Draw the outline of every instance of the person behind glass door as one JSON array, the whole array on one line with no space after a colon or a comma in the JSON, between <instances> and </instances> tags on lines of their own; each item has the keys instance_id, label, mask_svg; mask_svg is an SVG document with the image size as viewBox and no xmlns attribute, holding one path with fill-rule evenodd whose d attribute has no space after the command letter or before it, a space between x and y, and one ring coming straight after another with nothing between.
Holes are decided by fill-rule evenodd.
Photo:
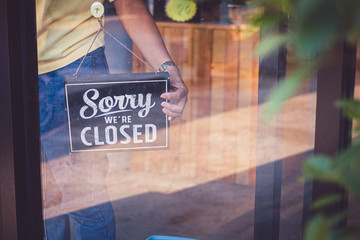
<instances>
[{"instance_id":1,"label":"person behind glass door","mask_svg":"<svg viewBox=\"0 0 360 240\"><path fill-rule=\"evenodd\" d=\"M45 213L45 239L70 239L70 230L69 215L74 223L75 239L115 239L116 235L113 209L108 197L105 180L108 166L107 154L101 153L75 153L69 154L68 135L66 121L62 76L74 74L97 31L99 26L97 20L91 16L90 7L93 1L85 0L36 0L37 8L37 25L40 109L41 141L46 159L42 162L48 165L57 185L61 192L61 200L60 209L49 214ZM157 69L165 62L171 59L152 17L149 13L145 4L142 0L115 0L114 2L117 13L124 27L147 61L153 68ZM171 101L162 103L164 113L168 115L170 120L181 116L186 104L188 91L176 66L171 66L166 69L170 76L170 84L171 92L162 94L162 98ZM104 52L104 35L102 31L98 37L85 60L78 74L108 74L108 68ZM49 195L45 193L45 198Z\"/></svg>"}]
</instances>

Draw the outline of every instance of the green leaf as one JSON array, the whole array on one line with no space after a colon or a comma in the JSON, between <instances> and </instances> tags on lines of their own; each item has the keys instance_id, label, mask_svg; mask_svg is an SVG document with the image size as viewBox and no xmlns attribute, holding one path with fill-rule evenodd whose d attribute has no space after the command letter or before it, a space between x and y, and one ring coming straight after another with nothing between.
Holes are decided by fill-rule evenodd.
<instances>
[{"instance_id":1,"label":"green leaf","mask_svg":"<svg viewBox=\"0 0 360 240\"><path fill-rule=\"evenodd\" d=\"M360 170L358 169L354 170L352 170L343 177L343 182L345 187L349 190L358 198L360 198Z\"/></svg>"},{"instance_id":2,"label":"green leaf","mask_svg":"<svg viewBox=\"0 0 360 240\"><path fill-rule=\"evenodd\" d=\"M258 14L251 16L250 20L250 24L257 26L269 25L275 25L280 22L281 17L277 14L271 14L262 13Z\"/></svg>"},{"instance_id":3,"label":"green leaf","mask_svg":"<svg viewBox=\"0 0 360 240\"><path fill-rule=\"evenodd\" d=\"M257 14L251 17L249 21L251 25L261 27L262 32L270 32L272 28L273 29L281 22L282 16L279 14L259 13L261 14Z\"/></svg>"},{"instance_id":4,"label":"green leaf","mask_svg":"<svg viewBox=\"0 0 360 240\"><path fill-rule=\"evenodd\" d=\"M325 156L321 155L316 155L306 160L303 166L304 173L307 178L314 178L320 180L341 183L340 176L338 172L334 171L332 161L331 159Z\"/></svg>"},{"instance_id":5,"label":"green leaf","mask_svg":"<svg viewBox=\"0 0 360 240\"><path fill-rule=\"evenodd\" d=\"M279 48L283 46L289 41L290 37L289 35L284 34L274 35L266 38L261 41L255 50L257 55L263 56L267 56L272 53L279 49Z\"/></svg>"},{"instance_id":6,"label":"green leaf","mask_svg":"<svg viewBox=\"0 0 360 240\"><path fill-rule=\"evenodd\" d=\"M267 104L265 108L264 114L266 118L270 118L274 116L274 115L283 105L285 101L289 98L294 95L294 93L298 90L302 83L308 76L311 71L310 65L306 64L305 65L296 70L293 74L286 78L282 80L278 87L270 94Z\"/></svg>"},{"instance_id":7,"label":"green leaf","mask_svg":"<svg viewBox=\"0 0 360 240\"><path fill-rule=\"evenodd\" d=\"M306 227L304 236L304 240L330 240L330 232L328 228L328 224L325 218L326 217L324 217L320 215L316 215L316 216L312 218L309 222Z\"/></svg>"},{"instance_id":8,"label":"green leaf","mask_svg":"<svg viewBox=\"0 0 360 240\"><path fill-rule=\"evenodd\" d=\"M333 227L340 223L342 221L346 219L348 215L348 211L344 211L342 212L341 212L337 214L331 215L328 219L328 223L330 227Z\"/></svg>"},{"instance_id":9,"label":"green leaf","mask_svg":"<svg viewBox=\"0 0 360 240\"><path fill-rule=\"evenodd\" d=\"M294 39L295 47L298 57L303 58L312 54L322 53L326 48L340 38L339 30L339 16L335 0L304 0L300 1L297 1L297 14L294 28L295 30Z\"/></svg>"},{"instance_id":10,"label":"green leaf","mask_svg":"<svg viewBox=\"0 0 360 240\"><path fill-rule=\"evenodd\" d=\"M360 161L360 146L356 145L349 147L345 150L339 153L334 159L334 168L338 169L339 170L343 170L348 171L352 165L353 163L358 162Z\"/></svg>"},{"instance_id":11,"label":"green leaf","mask_svg":"<svg viewBox=\"0 0 360 240\"><path fill-rule=\"evenodd\" d=\"M342 199L342 195L340 194L333 194L329 195L322 197L318 199L314 202L313 201L312 208L315 209L316 209L324 207L339 201Z\"/></svg>"},{"instance_id":12,"label":"green leaf","mask_svg":"<svg viewBox=\"0 0 360 240\"><path fill-rule=\"evenodd\" d=\"M336 102L336 106L344 108L346 115L350 118L360 119L360 101L358 100L352 99L348 99L346 100L340 100Z\"/></svg>"}]
</instances>

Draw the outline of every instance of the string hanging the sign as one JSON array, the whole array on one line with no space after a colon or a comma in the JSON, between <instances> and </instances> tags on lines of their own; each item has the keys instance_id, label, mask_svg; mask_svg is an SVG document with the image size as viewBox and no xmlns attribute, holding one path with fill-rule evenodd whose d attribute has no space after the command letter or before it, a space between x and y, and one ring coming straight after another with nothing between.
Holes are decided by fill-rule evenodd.
<instances>
[{"instance_id":1,"label":"string hanging the sign","mask_svg":"<svg viewBox=\"0 0 360 240\"><path fill-rule=\"evenodd\" d=\"M102 23L103 19L104 8L102 4L99 2L94 2L91 7L91 12L94 17L98 19L99 24L99 28L92 41L87 51L79 65L76 71L72 76L76 78L79 71L86 57L90 51L101 30L102 30L112 38L112 39L138 59L148 67L154 72L157 73L157 70L151 66L144 60L129 48L114 36L109 32L105 29Z\"/></svg>"}]
</instances>

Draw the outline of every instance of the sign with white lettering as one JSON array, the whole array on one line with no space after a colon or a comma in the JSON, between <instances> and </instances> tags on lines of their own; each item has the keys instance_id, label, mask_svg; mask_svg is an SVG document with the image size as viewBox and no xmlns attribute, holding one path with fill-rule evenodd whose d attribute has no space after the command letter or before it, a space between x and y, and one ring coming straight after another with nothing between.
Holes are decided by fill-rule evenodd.
<instances>
[{"instance_id":1,"label":"sign with white lettering","mask_svg":"<svg viewBox=\"0 0 360 240\"><path fill-rule=\"evenodd\" d=\"M69 133L70 152L95 151L166 148L168 147L168 118L162 111L161 102L166 101L159 96L168 91L168 84L169 78L168 73L140 73L138 74L96 75L92 76L78 76L76 79L71 76L65 76L64 81L65 99L66 103Z\"/></svg>"}]
</instances>

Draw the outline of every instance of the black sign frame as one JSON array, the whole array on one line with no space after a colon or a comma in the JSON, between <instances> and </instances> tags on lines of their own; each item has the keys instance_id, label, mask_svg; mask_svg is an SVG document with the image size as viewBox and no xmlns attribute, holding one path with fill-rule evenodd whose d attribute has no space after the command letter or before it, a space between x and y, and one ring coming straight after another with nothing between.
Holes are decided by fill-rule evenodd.
<instances>
[{"instance_id":1,"label":"black sign frame","mask_svg":"<svg viewBox=\"0 0 360 240\"><path fill-rule=\"evenodd\" d=\"M167 149L169 146L169 122L168 118L162 111L161 102L166 101L160 98L161 94L169 91L169 75L166 71L159 73L131 73L104 75L80 75L76 77L70 76L64 76L64 89L69 140L69 146L70 152L116 151L125 151ZM111 111L112 109L118 107L117 111ZM107 110L104 106L110 107ZM101 123L102 116L104 121Z\"/></svg>"}]
</instances>

